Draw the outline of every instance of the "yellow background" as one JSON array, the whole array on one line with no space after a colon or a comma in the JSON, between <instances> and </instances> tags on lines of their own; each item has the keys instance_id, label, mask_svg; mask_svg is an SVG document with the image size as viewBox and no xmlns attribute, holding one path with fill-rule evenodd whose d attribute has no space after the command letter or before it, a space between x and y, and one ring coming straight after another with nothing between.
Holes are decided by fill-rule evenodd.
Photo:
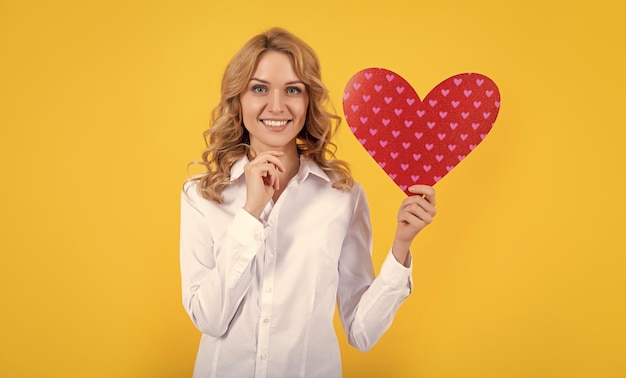
<instances>
[{"instance_id":1,"label":"yellow background","mask_svg":"<svg viewBox=\"0 0 626 378\"><path fill-rule=\"evenodd\" d=\"M502 109L491 135L457 169L437 184L439 216L414 244L414 293L402 307L391 329L373 350L365 354L348 347L340 331L345 377L626 377L625 171L625 10L619 1L461 1L222 1L0 1L0 203L1 219L0 306L0 377L190 377L199 335L182 309L177 255L179 190L186 175L186 163L199 157L210 110L217 103L220 77L228 60L250 36L274 25L286 27L310 43L319 54L336 109L340 112L343 86L356 71L371 66L386 67L403 75L423 98L437 83L454 74L472 71L490 76L501 89ZM348 159L370 198L375 236L374 263L378 269L391 239L395 212L403 195L366 154L344 124L337 140L341 158Z\"/></svg>"}]
</instances>

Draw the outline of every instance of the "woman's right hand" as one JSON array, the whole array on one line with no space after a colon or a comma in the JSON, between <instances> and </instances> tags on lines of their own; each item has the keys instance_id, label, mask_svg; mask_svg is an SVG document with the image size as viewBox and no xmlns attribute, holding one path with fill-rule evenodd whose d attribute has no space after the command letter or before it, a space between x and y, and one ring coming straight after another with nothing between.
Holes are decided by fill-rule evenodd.
<instances>
[{"instance_id":1,"label":"woman's right hand","mask_svg":"<svg viewBox=\"0 0 626 378\"><path fill-rule=\"evenodd\" d=\"M279 157L285 154L279 151L267 151L259 154L244 166L244 170L246 186L246 202L243 208L245 210L258 219L260 219L261 214L268 202L272 199L275 192L280 189L279 172L284 174L285 170Z\"/></svg>"}]
</instances>

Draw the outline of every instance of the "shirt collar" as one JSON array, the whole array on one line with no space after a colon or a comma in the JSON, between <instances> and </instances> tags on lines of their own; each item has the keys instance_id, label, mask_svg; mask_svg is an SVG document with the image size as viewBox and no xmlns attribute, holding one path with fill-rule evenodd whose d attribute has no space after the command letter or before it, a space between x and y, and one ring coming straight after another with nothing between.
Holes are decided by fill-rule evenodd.
<instances>
[{"instance_id":1,"label":"shirt collar","mask_svg":"<svg viewBox=\"0 0 626 378\"><path fill-rule=\"evenodd\" d=\"M299 185L311 174L319 177L328 182L331 181L327 174L312 160L304 155L300 155L300 165L299 170L294 178ZM231 181L236 181L244 174L244 167L249 161L246 155L233 164L231 168Z\"/></svg>"},{"instance_id":2,"label":"shirt collar","mask_svg":"<svg viewBox=\"0 0 626 378\"><path fill-rule=\"evenodd\" d=\"M249 161L249 160L246 155L238 160L231 166L231 170L230 177L231 181L235 181L241 177L243 175L244 171L244 167Z\"/></svg>"},{"instance_id":3,"label":"shirt collar","mask_svg":"<svg viewBox=\"0 0 626 378\"><path fill-rule=\"evenodd\" d=\"M331 181L327 174L311 159L303 155L300 155L300 167L298 172L295 177L296 181L300 184L311 174L317 176L322 179L328 182Z\"/></svg>"}]
</instances>

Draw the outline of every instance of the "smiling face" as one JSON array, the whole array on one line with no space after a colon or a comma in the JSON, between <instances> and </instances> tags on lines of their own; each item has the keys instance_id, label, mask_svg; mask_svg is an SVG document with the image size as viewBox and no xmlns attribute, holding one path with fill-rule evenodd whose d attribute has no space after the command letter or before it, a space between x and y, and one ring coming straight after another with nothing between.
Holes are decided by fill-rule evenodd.
<instances>
[{"instance_id":1,"label":"smiling face","mask_svg":"<svg viewBox=\"0 0 626 378\"><path fill-rule=\"evenodd\" d=\"M296 137L304 126L307 114L308 96L305 85L294 72L292 59L289 55L275 51L268 51L261 56L252 77L240 98L244 126L249 131L251 147L258 153L269 150L277 150L284 151L296 147Z\"/></svg>"}]
</instances>

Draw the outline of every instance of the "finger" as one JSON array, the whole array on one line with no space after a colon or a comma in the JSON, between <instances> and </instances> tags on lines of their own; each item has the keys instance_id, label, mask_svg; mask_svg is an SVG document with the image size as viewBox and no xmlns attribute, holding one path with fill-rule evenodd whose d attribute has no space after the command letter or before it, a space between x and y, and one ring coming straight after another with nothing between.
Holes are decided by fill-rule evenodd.
<instances>
[{"instance_id":1,"label":"finger","mask_svg":"<svg viewBox=\"0 0 626 378\"><path fill-rule=\"evenodd\" d=\"M412 193L422 197L432 204L435 205L435 191L433 187L432 186L424 185L414 185L410 187L409 186L409 191Z\"/></svg>"},{"instance_id":2,"label":"finger","mask_svg":"<svg viewBox=\"0 0 626 378\"><path fill-rule=\"evenodd\" d=\"M267 168L267 172L269 179L270 177L269 186L270 186L275 190L279 190L279 176L277 167L271 163L266 164Z\"/></svg>"},{"instance_id":3,"label":"finger","mask_svg":"<svg viewBox=\"0 0 626 378\"><path fill-rule=\"evenodd\" d=\"M406 209L409 205L410 206L414 204L417 205L423 209L427 212L432 216L436 215L436 210L434 204L430 203L427 198L419 196L412 196L405 199L402 204L401 209L402 210Z\"/></svg>"},{"instance_id":4,"label":"finger","mask_svg":"<svg viewBox=\"0 0 626 378\"><path fill-rule=\"evenodd\" d=\"M279 157L280 156L284 155L284 152L278 151L267 151L258 155L253 159L252 164L263 164L270 163L276 166L280 172L285 172L285 169Z\"/></svg>"},{"instance_id":5,"label":"finger","mask_svg":"<svg viewBox=\"0 0 626 378\"><path fill-rule=\"evenodd\" d=\"M280 185L279 176L275 173L277 172L273 172L272 174L273 184L272 182L272 187L274 190L278 190L280 189Z\"/></svg>"},{"instance_id":6,"label":"finger","mask_svg":"<svg viewBox=\"0 0 626 378\"><path fill-rule=\"evenodd\" d=\"M268 186L272 188L274 190L278 190L279 188L279 180L277 176L272 175L269 177L269 181Z\"/></svg>"},{"instance_id":7,"label":"finger","mask_svg":"<svg viewBox=\"0 0 626 378\"><path fill-rule=\"evenodd\" d=\"M276 166L271 163L264 163L257 165L253 165L246 167L246 176L251 178L254 177L258 177L262 179L265 186L275 187L275 182L278 178L277 170Z\"/></svg>"},{"instance_id":8,"label":"finger","mask_svg":"<svg viewBox=\"0 0 626 378\"><path fill-rule=\"evenodd\" d=\"M425 221L408 212L403 212L405 213L400 214L398 219L400 223L404 224L408 227L415 229L418 233L421 229L425 228L428 224L429 223Z\"/></svg>"},{"instance_id":9,"label":"finger","mask_svg":"<svg viewBox=\"0 0 626 378\"><path fill-rule=\"evenodd\" d=\"M412 204L406 207L402 212L409 220L413 217L418 219L428 224L432 222L434 215L422 207L416 204Z\"/></svg>"},{"instance_id":10,"label":"finger","mask_svg":"<svg viewBox=\"0 0 626 378\"><path fill-rule=\"evenodd\" d=\"M436 211L434 207L424 199L420 197L415 197L418 199L404 203L399 212L400 213L408 213L414 216L429 222L432 222L432 220L436 214Z\"/></svg>"}]
</instances>

